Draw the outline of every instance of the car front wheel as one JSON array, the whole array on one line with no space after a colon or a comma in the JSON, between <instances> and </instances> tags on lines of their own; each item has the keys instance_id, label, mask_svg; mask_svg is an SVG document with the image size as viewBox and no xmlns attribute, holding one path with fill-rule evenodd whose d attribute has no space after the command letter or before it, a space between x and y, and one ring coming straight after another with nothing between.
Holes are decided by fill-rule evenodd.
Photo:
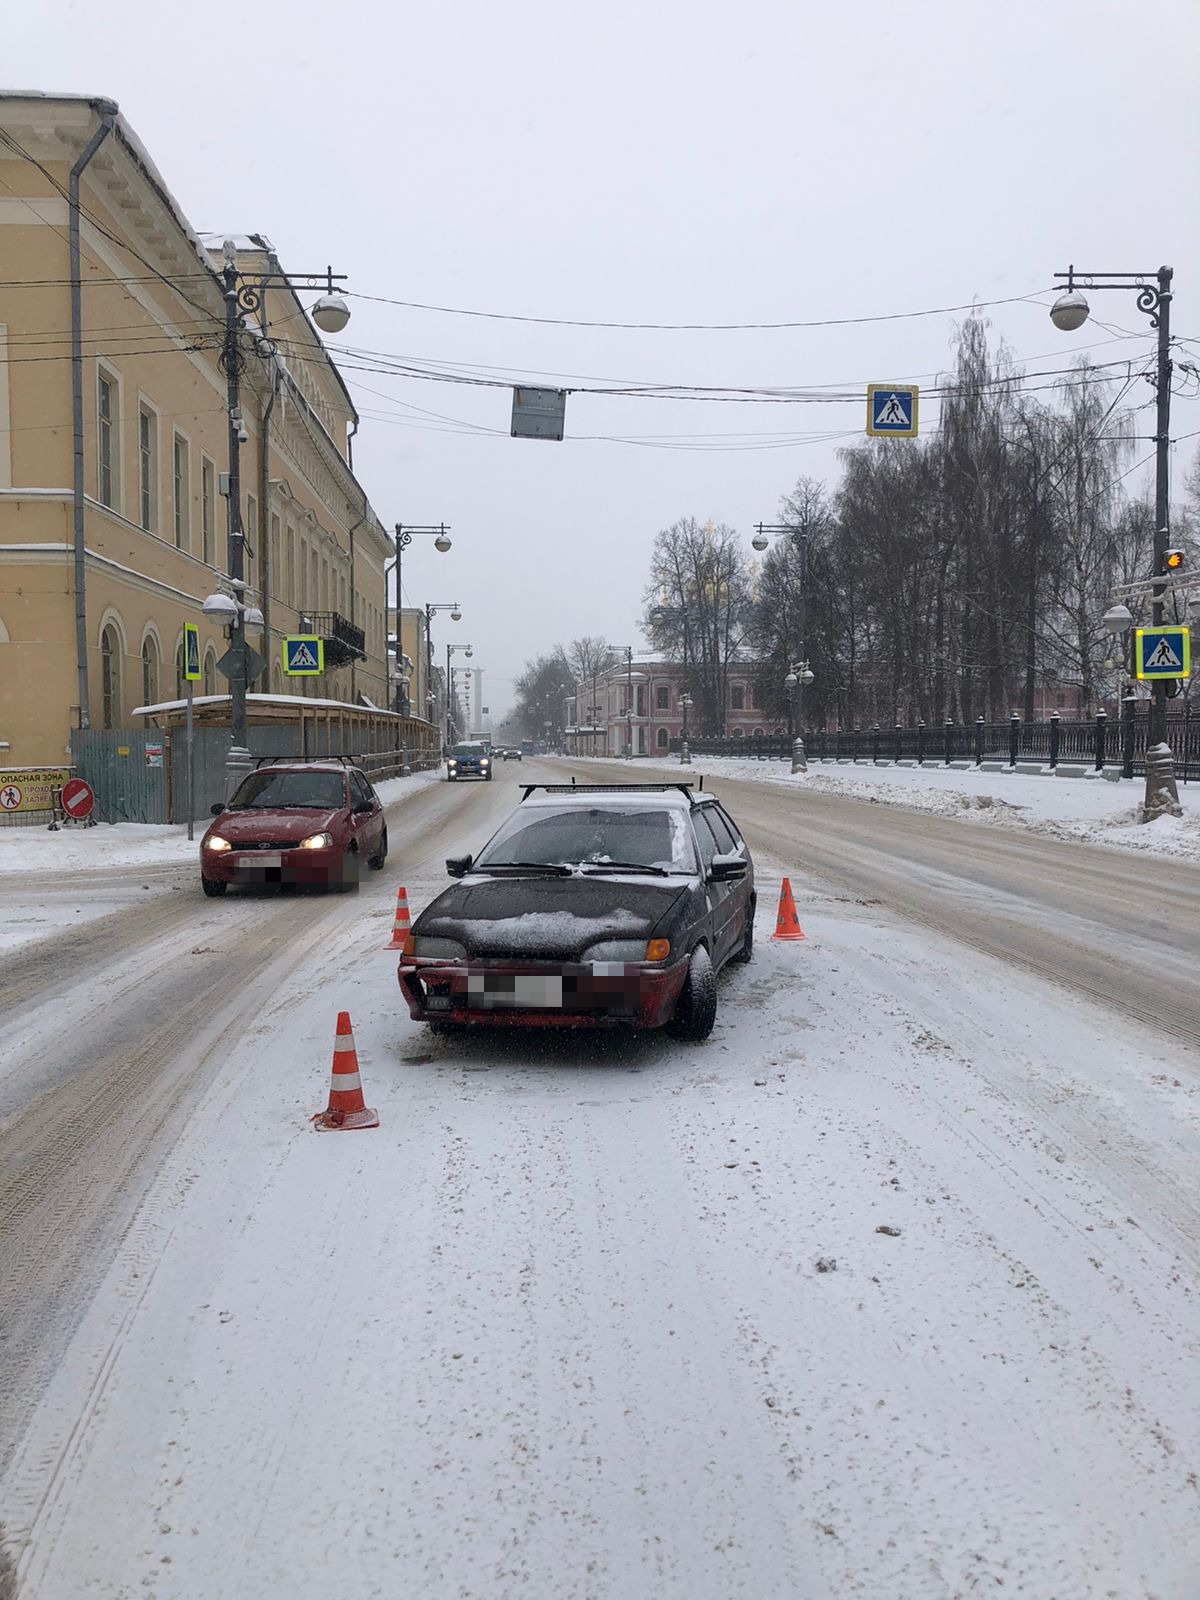
<instances>
[{"instance_id":1,"label":"car front wheel","mask_svg":"<svg viewBox=\"0 0 1200 1600\"><path fill-rule=\"evenodd\" d=\"M694 1042L702 1041L710 1035L715 1022L717 1007L716 981L708 951L701 945L693 951L689 964L688 972L672 1018L666 1025L667 1030L673 1037Z\"/></svg>"},{"instance_id":2,"label":"car front wheel","mask_svg":"<svg viewBox=\"0 0 1200 1600\"><path fill-rule=\"evenodd\" d=\"M374 870L381 870L386 862L388 847L388 836L386 826L382 831L378 850L368 858L368 865Z\"/></svg>"},{"instance_id":3,"label":"car front wheel","mask_svg":"<svg viewBox=\"0 0 1200 1600\"><path fill-rule=\"evenodd\" d=\"M206 897L214 898L223 896L226 892L228 885L224 881L210 879L202 875L202 888Z\"/></svg>"}]
</instances>

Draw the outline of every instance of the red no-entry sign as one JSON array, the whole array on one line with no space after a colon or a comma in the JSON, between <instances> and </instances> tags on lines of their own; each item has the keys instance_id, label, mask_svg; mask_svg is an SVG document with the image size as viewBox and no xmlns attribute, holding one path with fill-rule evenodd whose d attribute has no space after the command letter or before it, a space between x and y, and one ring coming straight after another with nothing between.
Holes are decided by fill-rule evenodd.
<instances>
[{"instance_id":1,"label":"red no-entry sign","mask_svg":"<svg viewBox=\"0 0 1200 1600\"><path fill-rule=\"evenodd\" d=\"M65 812L74 818L85 818L89 816L94 806L95 795L87 782L80 778L72 778L62 787L62 805Z\"/></svg>"}]
</instances>

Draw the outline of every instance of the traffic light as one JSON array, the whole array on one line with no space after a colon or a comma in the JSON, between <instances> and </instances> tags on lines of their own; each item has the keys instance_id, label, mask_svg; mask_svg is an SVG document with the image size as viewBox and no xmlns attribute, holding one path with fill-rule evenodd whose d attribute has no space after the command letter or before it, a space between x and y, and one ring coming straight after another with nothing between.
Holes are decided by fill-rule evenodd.
<instances>
[{"instance_id":1,"label":"traffic light","mask_svg":"<svg viewBox=\"0 0 1200 1600\"><path fill-rule=\"evenodd\" d=\"M1180 570L1184 565L1184 551L1178 547L1166 550L1164 557L1164 572L1174 572Z\"/></svg>"}]
</instances>

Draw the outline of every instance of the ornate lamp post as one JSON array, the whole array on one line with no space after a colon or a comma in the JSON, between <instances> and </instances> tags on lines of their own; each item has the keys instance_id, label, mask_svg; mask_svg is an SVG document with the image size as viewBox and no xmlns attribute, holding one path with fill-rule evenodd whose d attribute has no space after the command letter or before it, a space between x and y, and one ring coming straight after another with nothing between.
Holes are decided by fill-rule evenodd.
<instances>
[{"instance_id":1,"label":"ornate lamp post","mask_svg":"<svg viewBox=\"0 0 1200 1600\"><path fill-rule=\"evenodd\" d=\"M794 664L783 681L790 694L792 702L794 734L792 752L792 772L807 771L807 760L802 732L803 724L803 690L814 681L815 676L810 669L808 662L804 660Z\"/></svg>"},{"instance_id":2,"label":"ornate lamp post","mask_svg":"<svg viewBox=\"0 0 1200 1600\"><path fill-rule=\"evenodd\" d=\"M473 650L471 645L452 644L448 642L446 648L446 682L447 694L446 717L446 741L448 746L453 745L453 706L454 696L451 658L455 651L462 650L468 659L473 656Z\"/></svg>"},{"instance_id":3,"label":"ornate lamp post","mask_svg":"<svg viewBox=\"0 0 1200 1600\"><path fill-rule=\"evenodd\" d=\"M1170 547L1169 516L1169 445L1171 374L1169 317L1172 298L1173 269L1164 265L1154 274L1112 273L1077 273L1072 265L1066 273L1056 273L1054 277L1066 280L1066 289L1050 309L1050 318L1061 331L1074 331L1083 325L1091 310L1079 284L1091 290L1134 290L1138 309L1148 315L1151 325L1157 329L1155 524L1151 586L1153 626L1163 625L1166 583L1158 584L1152 580L1168 577L1167 555ZM1165 813L1181 816L1172 752L1166 740L1166 682L1153 682L1147 734L1146 786L1142 821L1149 821Z\"/></svg>"},{"instance_id":4,"label":"ornate lamp post","mask_svg":"<svg viewBox=\"0 0 1200 1600\"><path fill-rule=\"evenodd\" d=\"M393 565L396 573L396 632L395 653L398 665L401 656L403 631L402 624L403 601L402 590L402 563L403 553L410 545L414 536L428 536L434 538L434 547L441 553L446 553L453 545L444 524L425 526L407 526L397 523L394 529L395 551L395 561L385 568L385 603L387 574ZM408 690L403 679L398 673L396 685L395 710L403 714L407 713Z\"/></svg>"},{"instance_id":5,"label":"ornate lamp post","mask_svg":"<svg viewBox=\"0 0 1200 1600\"><path fill-rule=\"evenodd\" d=\"M334 289L334 283L345 279L328 269L323 273L284 274L280 269L245 275L238 270L236 242L227 238L223 244L225 323L219 363L225 373L228 422L228 580L235 595L244 589L244 533L241 517L240 478L240 448L249 438L240 407L240 383L247 359L242 347L247 315L260 318L260 330L254 341L259 356L274 357L277 348L265 333L261 315L266 291L274 285L293 290L325 287L310 315L321 332L339 334L351 318L346 302ZM231 746L226 759L228 784L235 784L250 767L251 759L247 746L246 698L249 673L245 634L246 608L242 607L229 620L230 633L229 672L231 707Z\"/></svg>"},{"instance_id":6,"label":"ornate lamp post","mask_svg":"<svg viewBox=\"0 0 1200 1600\"><path fill-rule=\"evenodd\" d=\"M680 704L682 715L681 750L680 754L681 764L691 764L691 756L689 746L688 715L693 703L691 696L685 691L680 698Z\"/></svg>"}]
</instances>

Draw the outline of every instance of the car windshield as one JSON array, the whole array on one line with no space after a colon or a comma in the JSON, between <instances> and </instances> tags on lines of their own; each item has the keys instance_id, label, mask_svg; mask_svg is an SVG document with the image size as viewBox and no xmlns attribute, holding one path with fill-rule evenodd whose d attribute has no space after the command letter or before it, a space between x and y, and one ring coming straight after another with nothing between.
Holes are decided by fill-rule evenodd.
<instances>
[{"instance_id":1,"label":"car windshield","mask_svg":"<svg viewBox=\"0 0 1200 1600\"><path fill-rule=\"evenodd\" d=\"M696 871L695 854L687 818L679 808L571 806L518 809L483 851L475 864L481 868L500 865L578 865L601 869L607 863L689 873Z\"/></svg>"},{"instance_id":2,"label":"car windshield","mask_svg":"<svg viewBox=\"0 0 1200 1600\"><path fill-rule=\"evenodd\" d=\"M464 743L455 746L452 753L454 758L460 760L466 758L478 758L486 753L481 745Z\"/></svg>"},{"instance_id":3,"label":"car windshield","mask_svg":"<svg viewBox=\"0 0 1200 1600\"><path fill-rule=\"evenodd\" d=\"M248 776L236 792L230 804L230 809L264 809L283 808L314 809L326 811L337 810L344 804L344 780L340 774L332 772L283 770L264 768Z\"/></svg>"}]
</instances>

